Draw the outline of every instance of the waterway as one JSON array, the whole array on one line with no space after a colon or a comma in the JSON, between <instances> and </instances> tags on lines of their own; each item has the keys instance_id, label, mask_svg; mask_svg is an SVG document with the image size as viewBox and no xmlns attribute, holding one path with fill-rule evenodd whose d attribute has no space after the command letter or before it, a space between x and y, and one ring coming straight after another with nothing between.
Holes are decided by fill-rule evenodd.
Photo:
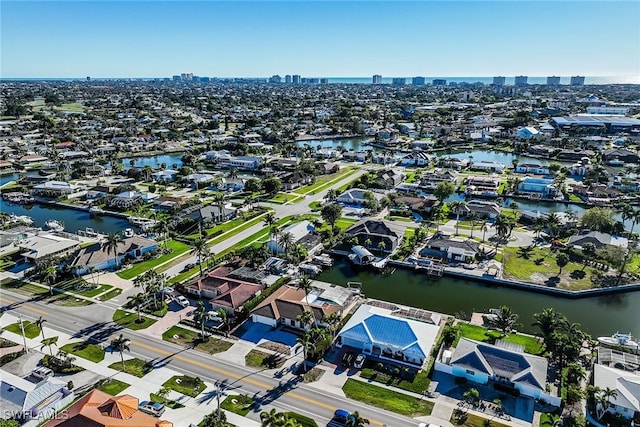
<instances>
[{"instance_id":1,"label":"waterway","mask_svg":"<svg viewBox=\"0 0 640 427\"><path fill-rule=\"evenodd\" d=\"M374 140L369 137L359 137L357 138L329 139L314 139L297 141L297 145L300 147L307 145L314 149L318 147L335 149L340 146L344 147L348 151L358 151L372 148L363 144L367 142Z\"/></svg>"},{"instance_id":2,"label":"waterway","mask_svg":"<svg viewBox=\"0 0 640 427\"><path fill-rule=\"evenodd\" d=\"M125 169L129 169L133 167L144 168L142 167L149 166L154 169L159 169L164 162L166 168L171 169L173 164L176 164L178 168L182 167L182 162L181 158L183 154L181 153L176 153L174 154L166 154L154 156L135 157L122 159L122 163ZM134 164L130 165L133 159Z\"/></svg>"},{"instance_id":3,"label":"waterway","mask_svg":"<svg viewBox=\"0 0 640 427\"><path fill-rule=\"evenodd\" d=\"M508 167L512 167L513 160L515 159L520 163L534 163L542 165L549 165L551 162L545 159L540 159L506 152L482 150L472 150L470 151L455 151L450 154L444 152L440 152L436 155L439 157L450 157L460 159L467 159L471 158L473 162L497 162L503 164Z\"/></svg>"},{"instance_id":4,"label":"waterway","mask_svg":"<svg viewBox=\"0 0 640 427\"><path fill-rule=\"evenodd\" d=\"M357 271L345 260L336 260L334 267L322 273L317 279L345 286L348 281L357 281L362 283L365 296L452 315L460 311L467 313L480 312L503 305L508 305L519 315L520 331L535 332L531 326L533 315L547 307L551 307L567 316L570 321L580 323L583 330L595 337L609 335L618 331L628 333L640 337L640 292L631 292L599 297L576 299L569 299L495 286L490 286L470 281L450 278L433 278L407 270L397 269L393 274L386 276L370 271Z\"/></svg>"},{"instance_id":5,"label":"waterway","mask_svg":"<svg viewBox=\"0 0 640 427\"><path fill-rule=\"evenodd\" d=\"M88 212L84 211L43 204L23 205L12 204L0 199L0 212L18 215L26 215L32 218L36 227L44 227L46 220L55 219L64 223L65 231L74 233L80 230L84 230L88 227L105 234L110 233L120 232L126 228L131 227L126 219L119 218L105 215L91 217Z\"/></svg>"}]
</instances>

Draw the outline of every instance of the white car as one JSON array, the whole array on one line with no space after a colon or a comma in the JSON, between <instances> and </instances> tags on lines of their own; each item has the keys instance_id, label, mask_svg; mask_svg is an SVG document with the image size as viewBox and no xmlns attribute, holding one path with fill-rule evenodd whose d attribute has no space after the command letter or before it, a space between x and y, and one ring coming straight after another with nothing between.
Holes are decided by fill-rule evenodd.
<instances>
[{"instance_id":1,"label":"white car","mask_svg":"<svg viewBox=\"0 0 640 427\"><path fill-rule=\"evenodd\" d=\"M360 369L362 368L366 358L365 354L362 353L358 355L355 360L354 365L355 368Z\"/></svg>"},{"instance_id":2,"label":"white car","mask_svg":"<svg viewBox=\"0 0 640 427\"><path fill-rule=\"evenodd\" d=\"M49 368L41 366L33 370L31 373L32 376L38 379L43 380L54 376L54 371Z\"/></svg>"},{"instance_id":3,"label":"white car","mask_svg":"<svg viewBox=\"0 0 640 427\"><path fill-rule=\"evenodd\" d=\"M189 300L185 297L181 295L180 295L175 298L176 302L183 307L187 307L190 305Z\"/></svg>"}]
</instances>

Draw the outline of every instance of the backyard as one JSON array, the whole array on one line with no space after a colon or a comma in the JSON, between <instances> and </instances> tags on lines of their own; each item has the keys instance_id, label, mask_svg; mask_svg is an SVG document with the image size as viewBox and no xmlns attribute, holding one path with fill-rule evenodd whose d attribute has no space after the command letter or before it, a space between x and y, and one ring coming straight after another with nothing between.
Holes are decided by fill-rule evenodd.
<instances>
[{"instance_id":1,"label":"backyard","mask_svg":"<svg viewBox=\"0 0 640 427\"><path fill-rule=\"evenodd\" d=\"M152 259L134 264L132 267L117 273L118 276L124 279L131 279L142 273L180 256L190 250L190 246L184 243L174 240L167 240L167 248L173 250L171 252Z\"/></svg>"},{"instance_id":2,"label":"backyard","mask_svg":"<svg viewBox=\"0 0 640 427\"><path fill-rule=\"evenodd\" d=\"M500 339L504 341L522 345L526 353L537 355L542 354L543 350L542 344L536 337L519 334L508 334L501 338L501 332L494 330L490 330L481 326L478 326L460 322L458 323L460 330L459 338L454 342L453 346L457 345L460 337L463 337L477 341L493 344L496 340Z\"/></svg>"}]
</instances>

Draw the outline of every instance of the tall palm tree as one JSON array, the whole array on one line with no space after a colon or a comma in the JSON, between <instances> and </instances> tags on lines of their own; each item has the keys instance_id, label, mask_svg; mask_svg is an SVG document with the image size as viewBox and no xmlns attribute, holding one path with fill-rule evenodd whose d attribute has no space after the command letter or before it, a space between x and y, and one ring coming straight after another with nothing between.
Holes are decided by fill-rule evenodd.
<instances>
[{"instance_id":1,"label":"tall palm tree","mask_svg":"<svg viewBox=\"0 0 640 427\"><path fill-rule=\"evenodd\" d=\"M54 337L50 337L42 340L41 343L42 344L41 349L45 347L48 347L51 355L53 358L52 346L57 344L58 338L60 338L56 336Z\"/></svg>"},{"instance_id":2,"label":"tall palm tree","mask_svg":"<svg viewBox=\"0 0 640 427\"><path fill-rule=\"evenodd\" d=\"M264 220L264 224L269 228L269 232L270 238L273 234L273 226L276 222L275 214L272 212L268 212L265 216Z\"/></svg>"},{"instance_id":3,"label":"tall palm tree","mask_svg":"<svg viewBox=\"0 0 640 427\"><path fill-rule=\"evenodd\" d=\"M229 332L230 321L228 311L223 308L218 308L220 309L216 310L216 314L221 320L225 328L225 336L228 336Z\"/></svg>"},{"instance_id":4,"label":"tall palm tree","mask_svg":"<svg viewBox=\"0 0 640 427\"><path fill-rule=\"evenodd\" d=\"M312 289L313 289L312 282L311 278L305 275L303 275L297 283L296 286L299 289L304 291L305 295L305 301L309 311L310 311L313 319L313 324L315 328L317 325L314 313L309 303L308 296Z\"/></svg>"},{"instance_id":5,"label":"tall palm tree","mask_svg":"<svg viewBox=\"0 0 640 427\"><path fill-rule=\"evenodd\" d=\"M33 323L41 330L41 332L43 341L45 340L45 336L43 326L45 322L47 322L48 321L41 316Z\"/></svg>"},{"instance_id":6,"label":"tall palm tree","mask_svg":"<svg viewBox=\"0 0 640 427\"><path fill-rule=\"evenodd\" d=\"M308 359L307 361L309 355L316 347L315 335L312 333L313 329L307 329L301 337L296 338L296 342L302 346L304 362L304 368L305 373L308 369Z\"/></svg>"},{"instance_id":7,"label":"tall palm tree","mask_svg":"<svg viewBox=\"0 0 640 427\"><path fill-rule=\"evenodd\" d=\"M214 201L213 199L214 204L218 207L219 211L219 217L218 215L219 222L223 222L223 209L224 209L227 198L226 194L219 192L214 194Z\"/></svg>"},{"instance_id":8,"label":"tall palm tree","mask_svg":"<svg viewBox=\"0 0 640 427\"><path fill-rule=\"evenodd\" d=\"M339 327L341 320L342 322L342 317L340 313L338 312L334 312L325 317L324 321L327 325L327 329L330 333L331 334L331 338L333 339L338 330L338 325Z\"/></svg>"},{"instance_id":9,"label":"tall palm tree","mask_svg":"<svg viewBox=\"0 0 640 427\"><path fill-rule=\"evenodd\" d=\"M51 295L53 295L53 289L57 276L58 271L56 265L50 265L46 268L44 277L45 281L49 284L49 290Z\"/></svg>"},{"instance_id":10,"label":"tall palm tree","mask_svg":"<svg viewBox=\"0 0 640 427\"><path fill-rule=\"evenodd\" d=\"M552 308L545 308L542 312L534 314L534 322L532 323L532 327L536 327L540 330L539 334L543 340L544 345L546 350L550 350L552 343L552 339L553 333L557 330L560 325L561 316Z\"/></svg>"},{"instance_id":11,"label":"tall palm tree","mask_svg":"<svg viewBox=\"0 0 640 427\"><path fill-rule=\"evenodd\" d=\"M503 336L507 335L508 332L512 330L516 323L519 316L508 306L502 305L498 311L497 309L496 315L490 322L491 326L501 331Z\"/></svg>"},{"instance_id":12,"label":"tall palm tree","mask_svg":"<svg viewBox=\"0 0 640 427\"><path fill-rule=\"evenodd\" d=\"M227 176L228 178L232 179L232 180L237 178L238 176L238 172L236 168L232 168L228 171Z\"/></svg>"},{"instance_id":13,"label":"tall palm tree","mask_svg":"<svg viewBox=\"0 0 640 427\"><path fill-rule=\"evenodd\" d=\"M479 218L477 213L473 211L469 213L468 218L470 222L471 228L470 238L473 239L474 235L475 226L478 224L478 220Z\"/></svg>"},{"instance_id":14,"label":"tall palm tree","mask_svg":"<svg viewBox=\"0 0 640 427\"><path fill-rule=\"evenodd\" d=\"M307 327L308 326L315 323L315 319L313 314L312 311L308 310L304 310L301 314L296 317L296 318L300 323L302 329L306 329Z\"/></svg>"},{"instance_id":15,"label":"tall palm tree","mask_svg":"<svg viewBox=\"0 0 640 427\"><path fill-rule=\"evenodd\" d=\"M133 305L136 307L137 315L137 322L140 323L142 322L141 315L141 307L146 301L145 295L142 293L136 293L138 294L128 296L127 298L131 303Z\"/></svg>"},{"instance_id":16,"label":"tall palm tree","mask_svg":"<svg viewBox=\"0 0 640 427\"><path fill-rule=\"evenodd\" d=\"M203 274L202 267L202 261L205 256L209 253L209 248L207 243L205 239L200 238L193 241L192 246L191 253L196 255L198 259L198 264L200 272L200 276L204 275Z\"/></svg>"},{"instance_id":17,"label":"tall palm tree","mask_svg":"<svg viewBox=\"0 0 640 427\"><path fill-rule=\"evenodd\" d=\"M200 324L201 332L201 337L203 341L207 339L206 338L205 323L208 317L206 306L202 300L197 301L197 307L194 314L194 320Z\"/></svg>"},{"instance_id":18,"label":"tall palm tree","mask_svg":"<svg viewBox=\"0 0 640 427\"><path fill-rule=\"evenodd\" d=\"M370 424L370 422L368 419L364 418L360 415L358 411L354 411L349 417L345 423L345 427L363 427Z\"/></svg>"},{"instance_id":19,"label":"tall palm tree","mask_svg":"<svg viewBox=\"0 0 640 427\"><path fill-rule=\"evenodd\" d=\"M165 249L166 251L167 249L167 242L170 229L169 223L167 219L161 219L156 223L154 227L157 233L158 233L162 236Z\"/></svg>"},{"instance_id":20,"label":"tall palm tree","mask_svg":"<svg viewBox=\"0 0 640 427\"><path fill-rule=\"evenodd\" d=\"M119 233L112 233L107 236L106 241L102 245L103 250L105 250L107 254L113 254L116 268L118 267L118 248L123 240Z\"/></svg>"},{"instance_id":21,"label":"tall palm tree","mask_svg":"<svg viewBox=\"0 0 640 427\"><path fill-rule=\"evenodd\" d=\"M122 333L118 337L112 340L110 346L117 349L120 353L122 366L123 373L126 369L124 361L124 351L130 351L130 340L124 337Z\"/></svg>"},{"instance_id":22,"label":"tall palm tree","mask_svg":"<svg viewBox=\"0 0 640 427\"><path fill-rule=\"evenodd\" d=\"M456 235L460 234L459 233L459 220L462 208L466 206L464 202L460 201L454 201L450 203L449 202L449 207L456 215Z\"/></svg>"},{"instance_id":23,"label":"tall palm tree","mask_svg":"<svg viewBox=\"0 0 640 427\"><path fill-rule=\"evenodd\" d=\"M293 235L289 232L284 232L280 237L279 242L281 246L284 251L285 258L287 257L294 242L293 239Z\"/></svg>"}]
</instances>

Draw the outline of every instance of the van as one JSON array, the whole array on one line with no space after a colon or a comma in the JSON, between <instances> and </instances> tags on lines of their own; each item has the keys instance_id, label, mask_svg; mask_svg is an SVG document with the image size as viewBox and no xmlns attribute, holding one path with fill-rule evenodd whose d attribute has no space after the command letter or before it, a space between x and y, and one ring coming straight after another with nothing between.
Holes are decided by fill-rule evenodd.
<instances>
[{"instance_id":1,"label":"van","mask_svg":"<svg viewBox=\"0 0 640 427\"><path fill-rule=\"evenodd\" d=\"M32 376L41 380L44 380L54 376L54 372L49 368L43 366L39 367L38 367L31 372Z\"/></svg>"}]
</instances>

